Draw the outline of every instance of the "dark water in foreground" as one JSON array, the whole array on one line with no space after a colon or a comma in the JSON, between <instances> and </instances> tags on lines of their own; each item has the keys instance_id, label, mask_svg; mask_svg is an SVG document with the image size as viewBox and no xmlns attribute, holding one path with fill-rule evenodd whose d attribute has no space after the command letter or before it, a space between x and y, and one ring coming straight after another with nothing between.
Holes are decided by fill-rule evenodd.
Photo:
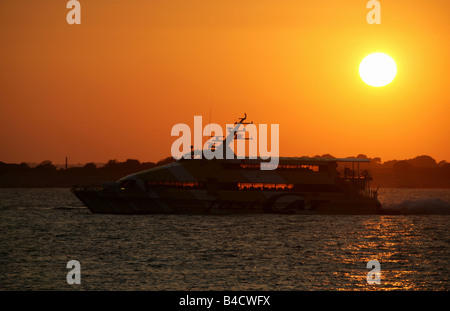
<instances>
[{"instance_id":1,"label":"dark water in foreground","mask_svg":"<svg viewBox=\"0 0 450 311\"><path fill-rule=\"evenodd\" d=\"M152 215L138 216L100 215L92 214L66 189L0 189L0 290L287 290L450 290L450 202L450 190L385 189L379 194L382 202L409 215L388 216L314 216L292 215L209 216ZM67 262L74 259L81 263L81 285L68 285L66 281ZM372 258L381 262L381 285L369 285L365 279L369 270L366 265Z\"/></svg>"}]
</instances>

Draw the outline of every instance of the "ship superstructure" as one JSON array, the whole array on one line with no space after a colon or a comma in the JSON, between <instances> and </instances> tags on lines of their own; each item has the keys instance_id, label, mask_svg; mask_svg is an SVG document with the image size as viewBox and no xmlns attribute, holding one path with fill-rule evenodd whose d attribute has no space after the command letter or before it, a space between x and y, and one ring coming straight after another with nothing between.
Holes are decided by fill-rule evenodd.
<instances>
[{"instance_id":1,"label":"ship superstructure","mask_svg":"<svg viewBox=\"0 0 450 311\"><path fill-rule=\"evenodd\" d=\"M168 164L132 174L112 183L104 183L102 187L73 187L72 191L93 213L130 214L229 214L258 213L343 214L375 214L381 212L381 205L377 198L377 190L370 190L371 175L368 169L360 168L368 166L369 159L342 158L279 157L277 169L271 170L261 170L261 165L267 164L267 160L258 158L208 159L196 157L193 150L191 159L183 158ZM238 133L246 117L235 123L235 127L229 135L233 135L235 139L239 138ZM211 148L221 148L225 154L228 147L225 143L230 141L223 139L220 145Z\"/></svg>"}]
</instances>

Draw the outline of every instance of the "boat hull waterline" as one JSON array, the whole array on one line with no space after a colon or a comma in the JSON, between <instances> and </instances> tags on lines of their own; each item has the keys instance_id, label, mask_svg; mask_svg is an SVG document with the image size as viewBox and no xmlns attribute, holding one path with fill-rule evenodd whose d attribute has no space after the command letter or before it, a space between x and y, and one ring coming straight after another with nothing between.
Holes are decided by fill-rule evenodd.
<instances>
[{"instance_id":1,"label":"boat hull waterline","mask_svg":"<svg viewBox=\"0 0 450 311\"><path fill-rule=\"evenodd\" d=\"M292 193L293 200L282 200L286 194L280 193L270 196L276 200L270 200L270 197L264 201L256 200L249 200L203 199L189 200L170 198L161 198L116 192L105 190L75 189L71 190L93 213L112 214L209 214L213 215L234 214L303 214L350 215L379 214L383 213L379 201L371 198L345 198L345 196L332 195L323 197L317 196L310 200L304 200L305 195L300 193L296 196ZM274 198L278 195L278 199Z\"/></svg>"}]
</instances>

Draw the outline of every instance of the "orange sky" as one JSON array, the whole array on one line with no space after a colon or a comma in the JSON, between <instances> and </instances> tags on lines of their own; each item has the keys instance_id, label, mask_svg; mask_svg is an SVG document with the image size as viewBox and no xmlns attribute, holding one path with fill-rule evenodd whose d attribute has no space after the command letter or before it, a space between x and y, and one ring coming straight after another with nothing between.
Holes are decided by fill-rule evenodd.
<instances>
[{"instance_id":1,"label":"orange sky","mask_svg":"<svg viewBox=\"0 0 450 311\"><path fill-rule=\"evenodd\" d=\"M65 0L32 1L1 0L0 8L0 162L39 162L45 160L62 163L67 155L71 163L98 162L134 158L144 161L155 161L170 155L170 148L175 138L170 135L171 127L177 123L193 124L193 115L202 115L207 122L212 104L212 121L222 125L233 122L245 112L254 123L280 123L280 153L284 156L314 155L328 153L341 157L363 153L383 160L411 158L425 153L439 160L450 160L449 126L450 82L450 1L381 0L381 25L369 25L366 21L366 0L339 1L259 0L108 0L81 0L81 25L67 25ZM398 67L397 77L390 85L380 88L368 87L359 77L358 68L360 61L371 52L384 52L393 57Z\"/></svg>"}]
</instances>

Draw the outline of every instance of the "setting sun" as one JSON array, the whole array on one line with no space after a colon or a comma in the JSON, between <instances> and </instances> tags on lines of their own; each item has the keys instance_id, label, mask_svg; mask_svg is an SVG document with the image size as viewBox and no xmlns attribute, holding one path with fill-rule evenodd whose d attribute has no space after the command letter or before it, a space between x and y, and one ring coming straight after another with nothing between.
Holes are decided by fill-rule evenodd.
<instances>
[{"instance_id":1,"label":"setting sun","mask_svg":"<svg viewBox=\"0 0 450 311\"><path fill-rule=\"evenodd\" d=\"M371 86L375 87L379 87L387 85L392 82L396 75L397 71L396 63L390 56L383 53L374 53L367 56L362 60L359 68L359 72L362 79L365 83Z\"/></svg>"}]
</instances>

